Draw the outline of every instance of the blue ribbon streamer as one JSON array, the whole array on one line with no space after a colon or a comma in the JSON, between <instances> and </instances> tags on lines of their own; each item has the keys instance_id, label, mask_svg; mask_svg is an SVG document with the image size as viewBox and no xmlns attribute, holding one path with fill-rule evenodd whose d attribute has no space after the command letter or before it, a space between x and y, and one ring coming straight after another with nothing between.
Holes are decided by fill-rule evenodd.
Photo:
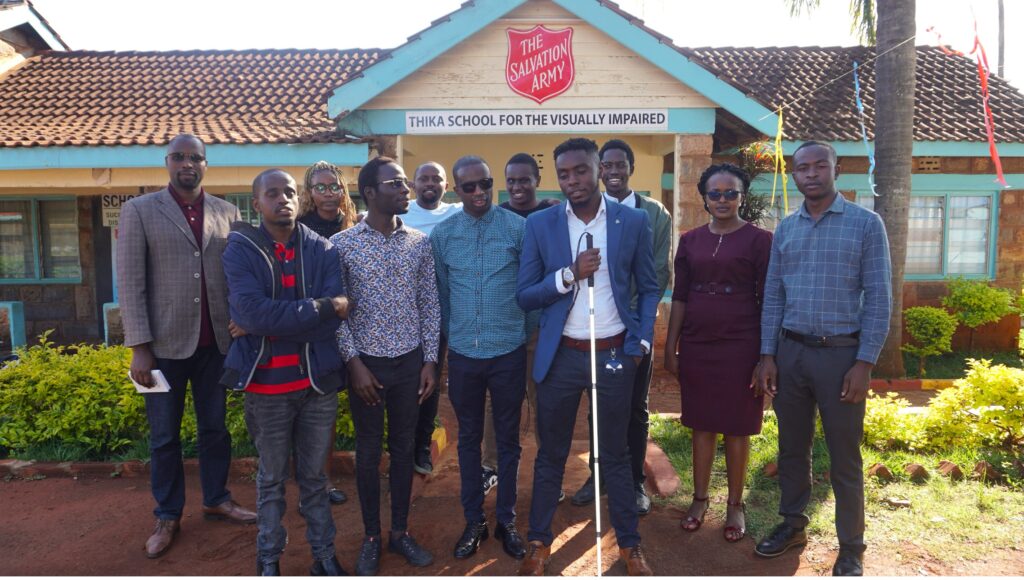
<instances>
[{"instance_id":1,"label":"blue ribbon streamer","mask_svg":"<svg viewBox=\"0 0 1024 580\"><path fill-rule=\"evenodd\" d=\"M855 100L860 118L860 126L862 138L869 161L869 166L868 181L873 195L878 196L876 189L874 178L874 172L876 164L874 154L869 144L867 136L865 120L866 116L860 94L860 87L858 71L858 64L855 60L853 63L853 76L855 91Z\"/></svg>"}]
</instances>

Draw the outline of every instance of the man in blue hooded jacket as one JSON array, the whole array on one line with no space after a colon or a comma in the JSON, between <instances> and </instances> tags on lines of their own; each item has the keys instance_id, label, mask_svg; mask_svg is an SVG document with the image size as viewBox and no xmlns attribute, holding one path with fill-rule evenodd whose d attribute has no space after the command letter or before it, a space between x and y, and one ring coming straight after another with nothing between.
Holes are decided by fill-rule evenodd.
<instances>
[{"instance_id":1,"label":"man in blue hooded jacket","mask_svg":"<svg viewBox=\"0 0 1024 580\"><path fill-rule=\"evenodd\" d=\"M344 366L337 350L335 335L350 306L344 292L338 253L328 241L296 221L298 210L297 186L293 178L282 170L272 169L262 172L253 182L253 208L262 216L259 228L244 222L234 223L222 258L228 286L233 342L228 352L222 384L245 392L245 417L259 453L258 500L257 575L280 575L279 560L288 536L281 522L285 509L284 484L289 474L289 460L294 454L296 478L300 489L300 511L306 521L306 534L313 553L312 575L345 575L334 550L335 528L325 487L324 463L330 450Z\"/></svg>"}]
</instances>

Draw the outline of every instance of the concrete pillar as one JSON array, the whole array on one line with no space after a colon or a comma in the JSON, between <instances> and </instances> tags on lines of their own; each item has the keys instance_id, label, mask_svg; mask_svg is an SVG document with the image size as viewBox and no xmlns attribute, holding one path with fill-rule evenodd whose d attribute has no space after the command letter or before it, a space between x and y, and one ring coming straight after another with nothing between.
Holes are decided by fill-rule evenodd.
<instances>
[{"instance_id":1,"label":"concrete pillar","mask_svg":"<svg viewBox=\"0 0 1024 580\"><path fill-rule=\"evenodd\" d=\"M708 222L708 216L703 207L703 203L697 191L697 186L701 174L711 163L711 156L713 145L712 135L697 135L681 134L675 136L675 203L672 209L675 230L674 243L682 233Z\"/></svg>"}]
</instances>

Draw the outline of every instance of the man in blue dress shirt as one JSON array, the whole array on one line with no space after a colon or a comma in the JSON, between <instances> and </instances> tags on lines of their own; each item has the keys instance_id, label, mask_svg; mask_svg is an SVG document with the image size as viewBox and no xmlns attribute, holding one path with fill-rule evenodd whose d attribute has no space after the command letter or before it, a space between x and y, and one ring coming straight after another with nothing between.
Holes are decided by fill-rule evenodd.
<instances>
[{"instance_id":1,"label":"man in blue dress shirt","mask_svg":"<svg viewBox=\"0 0 1024 580\"><path fill-rule=\"evenodd\" d=\"M503 550L518 560L525 555L524 542L515 527L516 482L520 458L519 429L526 377L526 316L515 300L516 277L519 267L525 220L511 211L492 206L493 180L488 165L478 156L465 156L456 161L452 171L456 192L462 201L462 211L437 225L431 235L442 315L442 331L449 341L449 396L459 422L458 449L461 480L461 500L467 525L453 552L458 560L470 557L488 535L488 525L483 511L484 491L482 486L481 447L484 431L485 397L490 394L494 428L498 450L499 476L495 536L503 541Z\"/></svg>"},{"instance_id":2,"label":"man in blue dress shirt","mask_svg":"<svg viewBox=\"0 0 1024 580\"><path fill-rule=\"evenodd\" d=\"M887 336L891 305L891 264L885 227L877 214L845 200L836 190L835 181L839 171L835 149L825 143L808 141L794 152L794 179L805 200L798 211L782 220L775 233L767 276L762 316L762 357L757 373L758 386L773 398L779 429L779 454L780 514L786 519L754 548L761 557L774 557L806 543L807 507L811 490L811 454L816 412L820 413L831 460L830 477L836 500L836 525L840 548L833 575L862 575L862 555L864 551L864 502L862 457L860 451L867 394L872 370Z\"/></svg>"}]
</instances>

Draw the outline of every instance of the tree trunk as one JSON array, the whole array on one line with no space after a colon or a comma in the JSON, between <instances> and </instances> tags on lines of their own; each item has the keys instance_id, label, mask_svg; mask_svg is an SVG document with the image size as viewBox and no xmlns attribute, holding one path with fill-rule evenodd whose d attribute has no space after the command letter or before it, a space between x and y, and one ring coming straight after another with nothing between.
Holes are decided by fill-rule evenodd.
<instances>
[{"instance_id":1,"label":"tree trunk","mask_svg":"<svg viewBox=\"0 0 1024 580\"><path fill-rule=\"evenodd\" d=\"M901 354L902 330L903 288L907 245L908 215L911 189L916 53L913 40L895 48L915 33L915 0L877 0L877 39L876 54L881 55L875 62L875 130L876 180L879 196L875 201L875 207L885 225L891 250L893 298L889 334L877 365L877 375L889 377L900 377L906 375Z\"/></svg>"}]
</instances>

